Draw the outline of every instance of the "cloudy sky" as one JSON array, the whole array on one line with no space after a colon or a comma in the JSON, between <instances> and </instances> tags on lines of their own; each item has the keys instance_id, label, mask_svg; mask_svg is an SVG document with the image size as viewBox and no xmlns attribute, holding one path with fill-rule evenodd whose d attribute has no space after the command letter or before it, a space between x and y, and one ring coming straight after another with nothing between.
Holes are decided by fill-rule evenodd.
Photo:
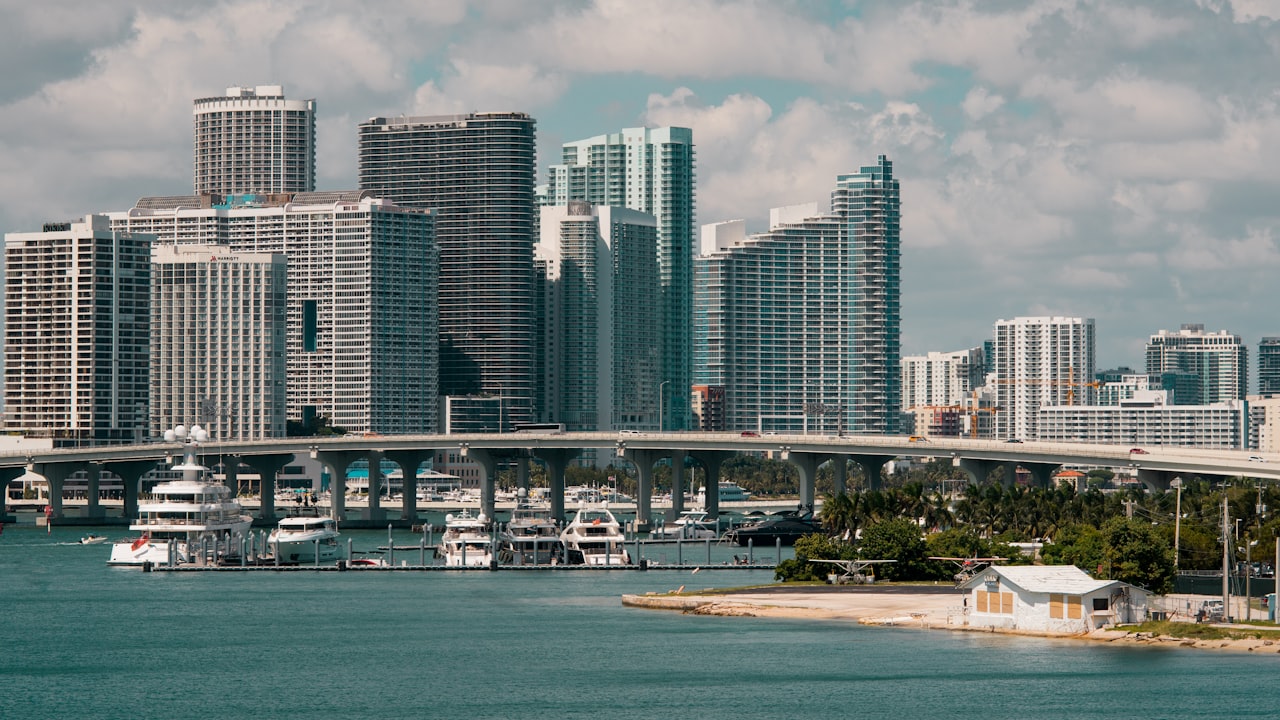
<instances>
[{"instance_id":1,"label":"cloudy sky","mask_svg":"<svg viewBox=\"0 0 1280 720\"><path fill-rule=\"evenodd\" d=\"M1240 334L1252 345L1263 335L1280 335L1280 0L1024 1L998 0L942 2L665 0L328 2L324 0L124 3L0 1L0 229L21 232L95 211L127 209L140 196L191 192L191 102L235 85L284 84L287 96L318 100L318 188L356 186L356 123L373 116L518 109L538 118L540 167L557 158L560 143L626 127L674 125L693 127L698 159L698 223L746 217L750 231L764 230L769 207L827 199L835 176L888 155L903 185L903 353L961 349L989 338L993 320L1023 315L1074 315L1097 319L1099 366L1140 365L1147 335L1191 321Z\"/></svg>"}]
</instances>

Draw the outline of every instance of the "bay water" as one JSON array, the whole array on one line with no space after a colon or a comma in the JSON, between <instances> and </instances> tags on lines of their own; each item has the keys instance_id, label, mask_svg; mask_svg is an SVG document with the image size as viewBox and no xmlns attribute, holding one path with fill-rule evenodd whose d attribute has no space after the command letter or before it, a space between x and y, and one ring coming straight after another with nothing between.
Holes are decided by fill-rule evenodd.
<instances>
[{"instance_id":1,"label":"bay water","mask_svg":"<svg viewBox=\"0 0 1280 720\"><path fill-rule=\"evenodd\" d=\"M1280 694L1274 690L1280 657L944 631L863 627L852 622L704 616L624 608L621 594L772 583L771 570L714 570L458 572L264 572L150 573L106 566L111 546L77 544L91 528L38 528L9 525L0 536L0 718L217 718L225 720L284 718L950 718L1274 717L1280 715ZM386 532L344 532L363 551L387 544ZM417 535L396 534L395 544L417 544ZM95 531L114 539L128 532L114 527ZM685 562L701 561L686 545ZM416 550L399 556L415 564Z\"/></svg>"}]
</instances>

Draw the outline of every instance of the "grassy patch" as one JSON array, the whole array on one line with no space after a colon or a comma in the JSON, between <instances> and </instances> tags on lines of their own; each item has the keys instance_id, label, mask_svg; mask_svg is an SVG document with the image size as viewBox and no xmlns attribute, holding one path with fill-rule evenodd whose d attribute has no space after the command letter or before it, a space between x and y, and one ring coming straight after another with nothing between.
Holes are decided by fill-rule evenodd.
<instances>
[{"instance_id":1,"label":"grassy patch","mask_svg":"<svg viewBox=\"0 0 1280 720\"><path fill-rule=\"evenodd\" d=\"M1152 621L1139 624L1116 626L1116 630L1131 633L1149 633L1161 636L1199 640L1258 639L1271 636L1271 633L1243 629L1218 627L1208 624L1162 621Z\"/></svg>"}]
</instances>

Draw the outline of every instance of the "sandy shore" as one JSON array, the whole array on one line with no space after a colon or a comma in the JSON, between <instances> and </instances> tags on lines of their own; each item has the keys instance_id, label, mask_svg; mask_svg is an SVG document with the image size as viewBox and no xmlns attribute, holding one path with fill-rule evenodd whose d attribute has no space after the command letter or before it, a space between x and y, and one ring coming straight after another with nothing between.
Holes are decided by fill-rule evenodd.
<instances>
[{"instance_id":1,"label":"sandy shore","mask_svg":"<svg viewBox=\"0 0 1280 720\"><path fill-rule=\"evenodd\" d=\"M978 632L994 632L986 628L970 628L965 625L961 594L949 588L899 586L867 587L862 585L824 588L771 588L757 592L705 593L694 595L676 593L635 595L624 595L621 602L627 606L707 615L841 620L871 625ZM1200 640L1106 630L1098 630L1085 634L1068 635L1019 631L1002 631L1018 635L1067 638L1114 644L1177 647L1263 653L1280 653L1280 633L1260 630L1261 639Z\"/></svg>"}]
</instances>

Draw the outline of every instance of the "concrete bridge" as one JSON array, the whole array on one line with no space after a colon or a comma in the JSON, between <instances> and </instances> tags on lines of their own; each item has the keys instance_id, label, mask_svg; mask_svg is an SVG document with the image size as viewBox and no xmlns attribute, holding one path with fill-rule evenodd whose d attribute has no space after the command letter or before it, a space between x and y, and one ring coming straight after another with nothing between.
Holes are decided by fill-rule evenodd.
<instances>
[{"instance_id":1,"label":"concrete bridge","mask_svg":"<svg viewBox=\"0 0 1280 720\"><path fill-rule=\"evenodd\" d=\"M204 442L199 451L207 466L215 463L210 458L237 458L261 475L260 522L275 523L275 475L296 457L311 457L324 465L332 479L332 513L345 517L346 468L358 460L368 461L371 490L379 485L382 458L394 462L403 470L403 498L397 519L381 506L377 491L371 493L360 520L372 525L416 522L416 470L437 451L456 451L482 467L481 510L494 516L496 466L505 458L535 459L547 465L553 516L563 521L565 513L563 497L565 469L586 449L596 449L635 466L638 474L637 527L642 531L650 528L653 467L663 458L691 458L705 469L707 487L716 488L721 463L741 452L772 452L776 458L792 463L799 471L799 505L814 506L817 468L833 460L835 491L845 491L847 458L860 465L873 488L878 486L882 465L895 458L950 458L954 466L975 482L983 482L996 467L1006 467L1005 481L1012 481L1014 466L1025 467L1039 485L1048 486L1053 472L1063 464L1132 468L1143 483L1153 489L1167 489L1174 476L1232 477L1245 476L1267 481L1280 481L1280 456L1263 457L1256 452L1171 447L992 441L960 438L911 439L905 436L837 436L682 432L592 432L498 434L408 435L291 438L253 441ZM66 478L80 470L88 471L88 518L105 517L98 500L99 470L108 470L124 481L124 518L136 518L141 476L161 463L181 457L182 445L159 442L127 446L109 446L0 453L0 480L4 485L31 470L49 482L52 519L63 517L62 490ZM683 511L684 462L672 462L673 514ZM707 492L706 510L713 515L719 512L717 493ZM227 484L235 484L235 462L227 462ZM11 522L6 505L0 505L0 520Z\"/></svg>"}]
</instances>

